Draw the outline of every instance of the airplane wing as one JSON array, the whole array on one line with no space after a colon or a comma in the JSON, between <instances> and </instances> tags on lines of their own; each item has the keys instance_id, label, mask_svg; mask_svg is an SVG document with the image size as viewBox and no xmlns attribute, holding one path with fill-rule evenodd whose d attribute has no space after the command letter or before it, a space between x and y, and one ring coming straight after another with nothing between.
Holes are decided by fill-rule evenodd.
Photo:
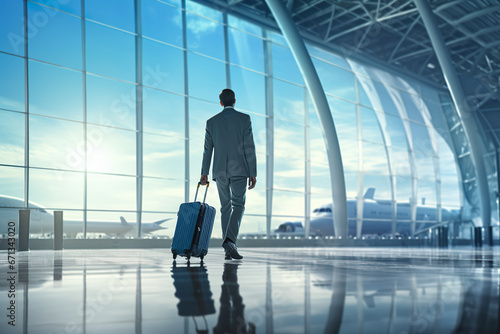
<instances>
[{"instance_id":1,"label":"airplane wing","mask_svg":"<svg viewBox=\"0 0 500 334\"><path fill-rule=\"evenodd\" d=\"M172 220L172 218L167 218L169 219L164 219L153 222L153 224L157 225L161 225L161 224L170 220Z\"/></svg>"},{"instance_id":2,"label":"airplane wing","mask_svg":"<svg viewBox=\"0 0 500 334\"><path fill-rule=\"evenodd\" d=\"M120 237L125 235L133 229L133 225L127 223L123 217L120 217L121 224L111 221L87 221L87 233L99 233L104 234L111 237ZM83 232L83 222L80 220L64 220L64 232L70 237L76 237L77 234Z\"/></svg>"}]
</instances>

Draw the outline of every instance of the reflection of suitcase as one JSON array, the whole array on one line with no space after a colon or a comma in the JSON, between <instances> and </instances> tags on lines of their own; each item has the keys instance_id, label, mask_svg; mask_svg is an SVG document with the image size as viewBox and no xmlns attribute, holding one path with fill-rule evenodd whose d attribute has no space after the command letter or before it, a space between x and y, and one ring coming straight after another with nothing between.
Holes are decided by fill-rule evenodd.
<instances>
[{"instance_id":1,"label":"reflection of suitcase","mask_svg":"<svg viewBox=\"0 0 500 334\"><path fill-rule=\"evenodd\" d=\"M205 266L193 267L189 266L185 267L178 267L174 265L172 268L172 276L175 289L175 296L179 299L179 303L177 305L179 316L202 316L216 313L214 302L212 298L212 294L208 277L207 269Z\"/></svg>"},{"instance_id":2,"label":"reflection of suitcase","mask_svg":"<svg viewBox=\"0 0 500 334\"><path fill-rule=\"evenodd\" d=\"M194 267L189 267L189 263L187 267L176 267L174 261L174 265L172 268L172 273L173 283L176 291L175 296L179 299L179 303L177 305L179 316L189 316L193 317L197 333L208 333L208 330L199 330L195 317L202 317L206 328L208 328L205 316L216 313L214 302L212 298L212 294L208 277L206 266Z\"/></svg>"},{"instance_id":3,"label":"reflection of suitcase","mask_svg":"<svg viewBox=\"0 0 500 334\"><path fill-rule=\"evenodd\" d=\"M203 203L196 202L198 191L201 184L199 181L197 188L194 202L186 203L181 204L178 213L178 218L171 248L174 260L178 255L186 256L189 261L191 256L198 257L203 260L203 257L207 254L216 212L215 208L205 203L206 196L210 182L207 182Z\"/></svg>"}]
</instances>

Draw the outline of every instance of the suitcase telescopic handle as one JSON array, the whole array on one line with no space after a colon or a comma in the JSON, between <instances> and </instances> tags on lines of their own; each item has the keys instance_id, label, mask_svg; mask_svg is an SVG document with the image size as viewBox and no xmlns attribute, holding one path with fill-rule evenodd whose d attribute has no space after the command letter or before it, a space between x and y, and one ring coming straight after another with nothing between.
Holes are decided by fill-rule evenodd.
<instances>
[{"instance_id":1,"label":"suitcase telescopic handle","mask_svg":"<svg viewBox=\"0 0 500 334\"><path fill-rule=\"evenodd\" d=\"M206 197L210 182L206 182L206 187L204 196L203 201L203 203L205 203ZM196 202L197 197L199 188L202 184L200 183L202 182L198 182L198 183L195 196L194 202Z\"/></svg>"}]
</instances>

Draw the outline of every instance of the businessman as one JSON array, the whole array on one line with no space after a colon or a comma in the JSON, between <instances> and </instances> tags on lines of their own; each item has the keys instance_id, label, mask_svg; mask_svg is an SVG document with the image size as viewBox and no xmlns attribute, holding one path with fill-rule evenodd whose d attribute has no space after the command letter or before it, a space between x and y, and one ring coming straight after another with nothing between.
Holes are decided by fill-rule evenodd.
<instances>
[{"instance_id":1,"label":"businessman","mask_svg":"<svg viewBox=\"0 0 500 334\"><path fill-rule=\"evenodd\" d=\"M213 152L214 157L213 162L212 176L217 185L221 206L221 220L223 239L222 246L225 250L225 260L244 258L238 253L236 245L239 229L245 206L247 178L249 190L255 187L257 174L255 149L250 116L235 110L234 105L236 101L234 92L229 89L224 89L219 96L220 103L224 108L221 112L209 119L206 124L205 141L200 182L205 185L207 181Z\"/></svg>"}]
</instances>

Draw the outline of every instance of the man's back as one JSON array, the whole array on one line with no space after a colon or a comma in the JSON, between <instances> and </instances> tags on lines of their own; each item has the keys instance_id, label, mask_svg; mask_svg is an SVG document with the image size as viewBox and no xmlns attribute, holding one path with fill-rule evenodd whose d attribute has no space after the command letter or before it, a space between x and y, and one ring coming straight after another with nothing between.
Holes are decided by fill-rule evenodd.
<instances>
[{"instance_id":1,"label":"man's back","mask_svg":"<svg viewBox=\"0 0 500 334\"><path fill-rule=\"evenodd\" d=\"M211 152L212 146L214 151L213 174L213 180L220 176L228 177L239 176L245 176L247 177L256 176L256 165L255 150L252 133L251 120L249 115L239 112L230 107L226 107L223 111L214 116L207 121L205 150L203 162L202 173L208 173Z\"/></svg>"}]
</instances>

